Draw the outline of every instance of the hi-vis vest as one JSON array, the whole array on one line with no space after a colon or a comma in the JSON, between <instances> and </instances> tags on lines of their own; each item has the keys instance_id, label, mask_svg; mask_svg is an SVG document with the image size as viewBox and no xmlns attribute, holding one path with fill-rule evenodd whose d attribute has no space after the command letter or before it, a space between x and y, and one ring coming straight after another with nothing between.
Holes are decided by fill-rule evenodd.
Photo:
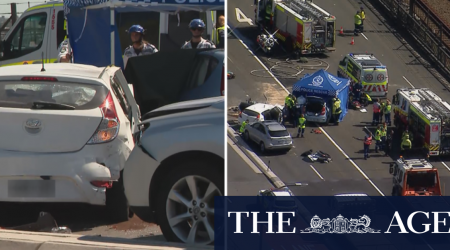
<instances>
[{"instance_id":1,"label":"hi-vis vest","mask_svg":"<svg viewBox=\"0 0 450 250\"><path fill-rule=\"evenodd\" d=\"M373 112L376 113L380 113L380 105L378 103L374 103L373 106Z\"/></svg>"},{"instance_id":2,"label":"hi-vis vest","mask_svg":"<svg viewBox=\"0 0 450 250\"><path fill-rule=\"evenodd\" d=\"M372 141L372 136L370 136L366 138L364 142L365 145L371 145Z\"/></svg>"}]
</instances>

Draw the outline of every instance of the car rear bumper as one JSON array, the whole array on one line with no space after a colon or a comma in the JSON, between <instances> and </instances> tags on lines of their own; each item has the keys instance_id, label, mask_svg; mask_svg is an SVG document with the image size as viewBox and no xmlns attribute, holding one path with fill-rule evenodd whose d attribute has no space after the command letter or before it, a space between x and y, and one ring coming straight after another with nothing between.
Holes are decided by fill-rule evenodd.
<instances>
[{"instance_id":1,"label":"car rear bumper","mask_svg":"<svg viewBox=\"0 0 450 250\"><path fill-rule=\"evenodd\" d=\"M322 123L326 123L327 119L327 117L325 116L312 116L306 115L305 118L308 122Z\"/></svg>"},{"instance_id":2,"label":"car rear bumper","mask_svg":"<svg viewBox=\"0 0 450 250\"><path fill-rule=\"evenodd\" d=\"M33 153L8 151L0 150L0 162L2 162L0 169L0 201L15 202L69 202L86 203L94 205L105 205L106 195L105 197L106 188L99 188L92 185L90 181L104 181L117 180L128 156L130 150L123 147L123 143L118 140L111 141L113 142L96 145L87 145L81 151L66 153Z\"/></svg>"},{"instance_id":3,"label":"car rear bumper","mask_svg":"<svg viewBox=\"0 0 450 250\"><path fill-rule=\"evenodd\" d=\"M267 149L272 150L284 150L291 149L293 145L292 142L291 144L275 145L271 144L267 145Z\"/></svg>"}]
</instances>

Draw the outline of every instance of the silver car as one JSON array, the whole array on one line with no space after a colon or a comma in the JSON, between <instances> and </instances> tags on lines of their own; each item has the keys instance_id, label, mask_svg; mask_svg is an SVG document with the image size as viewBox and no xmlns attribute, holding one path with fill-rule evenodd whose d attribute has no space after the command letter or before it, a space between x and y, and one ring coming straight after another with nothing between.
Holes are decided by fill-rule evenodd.
<instances>
[{"instance_id":1,"label":"silver car","mask_svg":"<svg viewBox=\"0 0 450 250\"><path fill-rule=\"evenodd\" d=\"M253 141L260 145L260 150L263 154L267 150L274 150L278 149L283 150L289 150L293 147L292 137L284 126L280 124L276 121L261 121L246 125L244 133L244 139L247 141Z\"/></svg>"}]
</instances>

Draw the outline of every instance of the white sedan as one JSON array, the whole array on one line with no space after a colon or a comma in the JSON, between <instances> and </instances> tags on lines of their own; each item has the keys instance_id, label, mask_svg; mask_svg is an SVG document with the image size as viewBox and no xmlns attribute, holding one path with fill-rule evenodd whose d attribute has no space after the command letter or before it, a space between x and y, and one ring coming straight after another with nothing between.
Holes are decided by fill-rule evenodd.
<instances>
[{"instance_id":1,"label":"white sedan","mask_svg":"<svg viewBox=\"0 0 450 250\"><path fill-rule=\"evenodd\" d=\"M224 196L225 184L224 148L225 143L224 136L225 127L224 122L224 97L216 97L168 105L155 110L146 115L149 119L142 122L144 125L142 137L138 137L137 144L126 163L124 171L124 180L125 192L131 208L140 218L146 221L160 225L165 238L170 241L179 241L187 243L208 244L214 242L214 196Z\"/></svg>"},{"instance_id":2,"label":"white sedan","mask_svg":"<svg viewBox=\"0 0 450 250\"><path fill-rule=\"evenodd\" d=\"M0 68L0 112L2 119L0 130L2 137L0 141L0 201L13 202L74 202L98 205L106 205L114 219L120 221L127 220L130 215L124 191L121 172L129 155L134 147L133 134L134 124L139 122L138 108L120 68L116 67L101 68L76 64L45 64L45 71L41 71L42 65L32 64Z\"/></svg>"}]
</instances>

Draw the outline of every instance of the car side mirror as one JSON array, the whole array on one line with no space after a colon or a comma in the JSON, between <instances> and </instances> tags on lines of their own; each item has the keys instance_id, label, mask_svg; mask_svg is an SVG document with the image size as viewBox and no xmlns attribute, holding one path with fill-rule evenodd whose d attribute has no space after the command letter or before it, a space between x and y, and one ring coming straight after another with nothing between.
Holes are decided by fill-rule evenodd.
<instances>
[{"instance_id":1,"label":"car side mirror","mask_svg":"<svg viewBox=\"0 0 450 250\"><path fill-rule=\"evenodd\" d=\"M394 168L394 164L392 163L390 164L389 173L392 174L393 174L394 170L393 166Z\"/></svg>"}]
</instances>

